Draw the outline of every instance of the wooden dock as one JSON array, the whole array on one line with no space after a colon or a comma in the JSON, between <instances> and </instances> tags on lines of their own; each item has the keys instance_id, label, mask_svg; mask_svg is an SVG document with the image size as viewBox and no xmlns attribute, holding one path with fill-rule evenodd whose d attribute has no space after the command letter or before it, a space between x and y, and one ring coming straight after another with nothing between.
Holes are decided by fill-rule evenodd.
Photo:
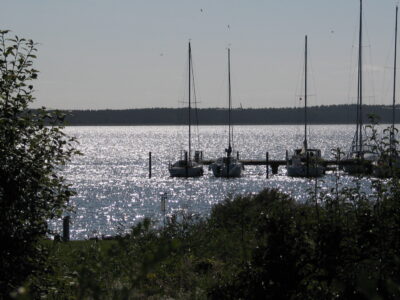
<instances>
[{"instance_id":1,"label":"wooden dock","mask_svg":"<svg viewBox=\"0 0 400 300\"><path fill-rule=\"evenodd\" d=\"M272 174L277 174L279 166L286 166L287 162L286 160L266 160L268 159L261 160L239 160L243 165L258 166L262 165L266 166L270 166L272 170ZM361 163L365 165L366 164L370 165L372 162L364 160L362 161L354 159L345 159L343 160L322 160L321 162L328 170L333 168L339 166L339 168L343 168L343 166L350 165L359 164ZM202 160L198 162L204 165L209 165L216 161L214 160Z\"/></svg>"},{"instance_id":2,"label":"wooden dock","mask_svg":"<svg viewBox=\"0 0 400 300\"><path fill-rule=\"evenodd\" d=\"M239 153L238 151L236 157L243 165L262 166L266 166L267 179L269 175L269 170L271 167L272 174L278 174L279 166L286 166L288 159L280 160L270 160L268 152L267 151L265 159L244 160L239 158ZM371 161L360 159L342 159L340 160L321 160L319 163L323 165L327 171L334 170L338 167L342 170L344 166L353 165L362 165L368 169L372 169ZM194 161L204 165L209 165L215 162L215 160L207 160L203 159L203 151L195 151ZM152 176L152 152L149 152L149 178L153 177ZM288 157L288 152L286 152L286 157Z\"/></svg>"}]
</instances>

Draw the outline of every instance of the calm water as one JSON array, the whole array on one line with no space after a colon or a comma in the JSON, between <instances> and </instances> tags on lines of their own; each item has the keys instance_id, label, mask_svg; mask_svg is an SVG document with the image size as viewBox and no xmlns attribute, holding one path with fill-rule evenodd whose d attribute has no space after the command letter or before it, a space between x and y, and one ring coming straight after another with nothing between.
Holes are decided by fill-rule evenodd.
<instances>
[{"instance_id":1,"label":"calm water","mask_svg":"<svg viewBox=\"0 0 400 300\"><path fill-rule=\"evenodd\" d=\"M184 210L204 215L208 214L212 205L221 201L229 195L256 193L264 188L276 188L291 195L301 202L308 197L308 190L313 188L314 182L307 179L293 179L285 176L285 168L281 167L278 174L266 179L265 166L246 166L242 179L228 179L214 178L206 166L204 177L195 179L185 179L169 178L168 163L179 158L180 150L187 147L187 128L183 126L130 126L128 127L68 127L65 131L69 134L77 137L80 143L79 148L85 155L76 158L65 168L65 175L72 184L77 193L70 203L76 208L72 215L71 234L72 239L83 239L95 236L115 234L120 227L128 228L144 217L161 219L160 198L161 193L167 193L167 213ZM301 145L303 130L302 126L235 126L235 148L243 159L265 159L265 152L269 151L270 159L285 159L285 149L290 150ZM332 158L331 149L339 147L347 151L354 132L354 126L342 125L324 125L310 127L309 147L321 148L324 158ZM200 144L196 137L193 142L194 148L204 150L204 159L211 159L223 155L227 142L227 130L225 126L203 126L199 128ZM152 179L148 178L148 151L153 153ZM323 185L326 189L333 185L334 176L329 174L323 178ZM343 185L353 185L353 177L343 176L341 180ZM363 185L366 192L370 192L368 180L364 180ZM59 230L61 224L53 222L52 226Z\"/></svg>"}]
</instances>

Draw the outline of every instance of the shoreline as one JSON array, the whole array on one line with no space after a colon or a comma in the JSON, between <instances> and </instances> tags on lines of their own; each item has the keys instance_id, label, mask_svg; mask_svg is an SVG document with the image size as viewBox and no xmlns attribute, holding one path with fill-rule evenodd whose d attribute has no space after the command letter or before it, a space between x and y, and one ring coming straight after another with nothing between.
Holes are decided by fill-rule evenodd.
<instances>
[{"instance_id":1,"label":"shoreline","mask_svg":"<svg viewBox=\"0 0 400 300\"><path fill-rule=\"evenodd\" d=\"M60 110L60 112L65 114L65 123L71 126L172 126L187 125L189 120L188 113L186 108L143 108L139 109L111 110L110 109L100 110ZM304 108L300 107L295 107L291 108L253 108L233 109L231 113L231 121L233 125L239 126L248 125L252 126L261 125L299 125L304 124ZM339 124L348 125L355 124L356 112L356 105L336 105L334 106L316 106L308 108L308 124L315 125L335 125ZM191 112L192 125L207 126L226 125L228 121L228 110L219 108L201 108ZM383 105L372 105L364 107L363 116L364 123L369 123L372 115L373 120L383 124L392 122L392 111L391 107Z\"/></svg>"},{"instance_id":2,"label":"shoreline","mask_svg":"<svg viewBox=\"0 0 400 300\"><path fill-rule=\"evenodd\" d=\"M183 126L187 126L187 124L166 124L162 123L158 124L157 123L151 124L108 124L100 123L98 124L65 124L64 127L132 127L161 126L166 127ZM283 123L275 124L268 123L264 124L231 124L234 126L294 126L298 125L300 126L305 124L301 123ZM311 123L310 126L319 126L328 125L332 126L337 125L357 125L354 123ZM198 127L215 126L228 126L225 124L199 124ZM382 123L376 124L379 126L384 126L386 125L390 127L391 123L384 122L386 123ZM394 123L399 126L400 122ZM365 124L368 125L368 123Z\"/></svg>"}]
</instances>

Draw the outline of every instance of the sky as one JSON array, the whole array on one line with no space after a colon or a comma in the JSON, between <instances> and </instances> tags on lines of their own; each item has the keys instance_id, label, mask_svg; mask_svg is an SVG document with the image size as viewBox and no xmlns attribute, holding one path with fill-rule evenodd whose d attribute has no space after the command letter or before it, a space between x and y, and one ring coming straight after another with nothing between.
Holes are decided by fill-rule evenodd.
<instances>
[{"instance_id":1,"label":"sky","mask_svg":"<svg viewBox=\"0 0 400 300\"><path fill-rule=\"evenodd\" d=\"M35 106L62 109L117 109L163 107L182 107L187 98L187 50L189 39L192 45L197 107L227 107L227 48L231 47L232 106L247 108L276 107L291 107L301 105L304 57L304 36L308 34L309 86L309 105L351 104L356 102L356 66L359 0L127 0L3 0L0 15L0 28L12 30L12 34L31 39L38 43L38 58L34 65L40 70L39 78L35 84ZM364 86L365 104L390 104L393 67L395 7L399 0L364 0Z\"/></svg>"}]
</instances>

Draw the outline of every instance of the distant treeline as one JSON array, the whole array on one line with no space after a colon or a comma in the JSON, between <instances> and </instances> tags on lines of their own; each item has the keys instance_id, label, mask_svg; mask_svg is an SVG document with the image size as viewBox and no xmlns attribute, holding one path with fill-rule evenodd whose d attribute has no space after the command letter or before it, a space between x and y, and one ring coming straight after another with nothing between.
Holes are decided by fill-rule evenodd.
<instances>
[{"instance_id":1,"label":"distant treeline","mask_svg":"<svg viewBox=\"0 0 400 300\"><path fill-rule=\"evenodd\" d=\"M77 110L69 111L66 119L68 125L182 125L187 124L188 116L188 110L185 108L146 108L144 109L108 110ZM249 108L232 110L232 123L239 125L259 125L300 124L304 123L304 109L299 107L297 108L259 108L255 109ZM317 106L308 108L308 122L311 124L350 124L355 123L356 117L356 105L332 105L330 106ZM204 108L191 111L192 124L207 125L223 125L228 123L228 113L227 109L213 108ZM392 117L392 110L390 106L377 105L363 106L363 116L365 123L368 120L368 116L372 114L378 116L381 123L391 123ZM395 110L399 110L398 106Z\"/></svg>"}]
</instances>

